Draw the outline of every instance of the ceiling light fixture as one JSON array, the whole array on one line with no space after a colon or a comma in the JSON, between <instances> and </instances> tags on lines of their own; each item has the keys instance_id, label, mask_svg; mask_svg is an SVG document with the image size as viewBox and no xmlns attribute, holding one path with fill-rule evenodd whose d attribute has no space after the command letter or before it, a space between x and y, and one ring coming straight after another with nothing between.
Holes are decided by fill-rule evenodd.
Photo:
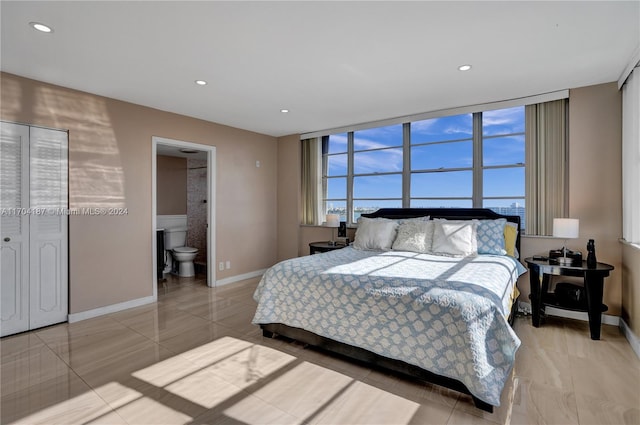
<instances>
[{"instance_id":1,"label":"ceiling light fixture","mask_svg":"<svg viewBox=\"0 0 640 425\"><path fill-rule=\"evenodd\" d=\"M202 86L207 85L207 82L203 80L195 80L195 82L197 85L201 85Z\"/></svg>"},{"instance_id":2,"label":"ceiling light fixture","mask_svg":"<svg viewBox=\"0 0 640 425\"><path fill-rule=\"evenodd\" d=\"M193 149L184 148L180 148L179 151L186 154L194 154L198 153L198 151Z\"/></svg>"},{"instance_id":3,"label":"ceiling light fixture","mask_svg":"<svg viewBox=\"0 0 640 425\"><path fill-rule=\"evenodd\" d=\"M457 69L460 71L467 71L471 69L472 67L471 65L467 64L457 67L459 68Z\"/></svg>"},{"instance_id":4,"label":"ceiling light fixture","mask_svg":"<svg viewBox=\"0 0 640 425\"><path fill-rule=\"evenodd\" d=\"M283 113L287 113L290 111L287 109L281 109L280 112Z\"/></svg>"},{"instance_id":5,"label":"ceiling light fixture","mask_svg":"<svg viewBox=\"0 0 640 425\"><path fill-rule=\"evenodd\" d=\"M53 32L53 29L50 27L44 24L36 22L30 22L29 25L40 32L49 33Z\"/></svg>"}]
</instances>

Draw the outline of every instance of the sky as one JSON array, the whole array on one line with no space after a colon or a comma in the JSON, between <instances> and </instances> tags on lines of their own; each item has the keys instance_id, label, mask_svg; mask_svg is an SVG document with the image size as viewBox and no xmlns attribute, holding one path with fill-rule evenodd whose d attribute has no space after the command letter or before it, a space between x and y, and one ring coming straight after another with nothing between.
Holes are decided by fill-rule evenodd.
<instances>
[{"instance_id":1,"label":"sky","mask_svg":"<svg viewBox=\"0 0 640 425\"><path fill-rule=\"evenodd\" d=\"M357 198L401 198L402 192L401 174L389 175L357 176L359 174L393 172L402 172L402 124L387 126L354 132L354 206L401 207L401 200L389 201L358 201ZM471 167L473 156L472 133L472 113L431 119L411 123L411 170L427 170ZM485 166L495 166L521 163L525 162L524 134L509 136L504 135L524 132L524 106L513 108L483 112L483 161ZM413 173L411 183L411 197L472 197L472 170L431 173ZM483 186L484 196L524 196L524 167L517 168L487 169L483 172ZM330 155L328 164L329 176L347 176L347 133L330 135L329 150ZM346 177L329 179L328 198L346 198ZM412 200L412 206L452 206L471 207L471 201L439 201ZM507 206L515 202L524 203L521 199L487 200L485 206ZM382 148L383 150L364 152L359 151ZM330 202L337 207L344 202Z\"/></svg>"}]
</instances>

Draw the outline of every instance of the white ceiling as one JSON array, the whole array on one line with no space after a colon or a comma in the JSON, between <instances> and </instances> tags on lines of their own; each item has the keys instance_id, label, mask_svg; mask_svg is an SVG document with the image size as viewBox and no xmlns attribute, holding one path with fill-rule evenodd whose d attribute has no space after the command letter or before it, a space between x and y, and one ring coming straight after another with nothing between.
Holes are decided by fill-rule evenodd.
<instances>
[{"instance_id":1,"label":"white ceiling","mask_svg":"<svg viewBox=\"0 0 640 425\"><path fill-rule=\"evenodd\" d=\"M5 72L274 136L309 132L436 110L509 99L618 80L640 43L640 1L498 2L306 2L199 2L142 1L114 2L1 1L0 5L1 23L1 69ZM27 24L33 20L54 27L52 34L38 33ZM472 71L459 72L458 65L473 64ZM197 78L210 82L204 87L193 84ZM280 112L283 107L291 110L287 115Z\"/></svg>"}]
</instances>

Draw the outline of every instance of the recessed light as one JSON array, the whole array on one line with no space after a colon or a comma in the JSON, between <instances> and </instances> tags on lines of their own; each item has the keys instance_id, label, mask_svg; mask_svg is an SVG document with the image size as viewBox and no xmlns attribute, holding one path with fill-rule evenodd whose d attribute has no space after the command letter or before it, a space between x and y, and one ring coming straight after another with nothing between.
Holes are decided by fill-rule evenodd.
<instances>
[{"instance_id":1,"label":"recessed light","mask_svg":"<svg viewBox=\"0 0 640 425\"><path fill-rule=\"evenodd\" d=\"M207 82L203 80L197 80L194 82L198 85L202 85L201 86L207 85Z\"/></svg>"},{"instance_id":2,"label":"recessed light","mask_svg":"<svg viewBox=\"0 0 640 425\"><path fill-rule=\"evenodd\" d=\"M472 67L471 65L467 64L466 64L458 67L458 70L463 71L467 71L471 69Z\"/></svg>"},{"instance_id":3,"label":"recessed light","mask_svg":"<svg viewBox=\"0 0 640 425\"><path fill-rule=\"evenodd\" d=\"M281 109L280 112L283 113L287 113L290 111L287 109Z\"/></svg>"},{"instance_id":4,"label":"recessed light","mask_svg":"<svg viewBox=\"0 0 640 425\"><path fill-rule=\"evenodd\" d=\"M53 32L53 29L50 27L44 24L36 22L30 22L29 25L33 27L35 29L41 32L49 33Z\"/></svg>"}]
</instances>

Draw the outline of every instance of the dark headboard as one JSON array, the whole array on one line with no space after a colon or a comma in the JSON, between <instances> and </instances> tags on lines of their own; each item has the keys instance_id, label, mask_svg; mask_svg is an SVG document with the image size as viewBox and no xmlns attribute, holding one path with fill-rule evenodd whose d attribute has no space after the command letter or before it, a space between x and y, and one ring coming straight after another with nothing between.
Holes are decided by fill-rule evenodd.
<instances>
[{"instance_id":1,"label":"dark headboard","mask_svg":"<svg viewBox=\"0 0 640 425\"><path fill-rule=\"evenodd\" d=\"M394 219L410 218L428 216L432 218L441 218L453 220L490 219L506 218L508 222L516 223L518 228L516 243L516 247L520 253L520 229L521 231L520 217L515 215L505 215L499 214L491 210L482 208L383 208L371 213L362 214L363 217L374 218L380 217Z\"/></svg>"}]
</instances>

